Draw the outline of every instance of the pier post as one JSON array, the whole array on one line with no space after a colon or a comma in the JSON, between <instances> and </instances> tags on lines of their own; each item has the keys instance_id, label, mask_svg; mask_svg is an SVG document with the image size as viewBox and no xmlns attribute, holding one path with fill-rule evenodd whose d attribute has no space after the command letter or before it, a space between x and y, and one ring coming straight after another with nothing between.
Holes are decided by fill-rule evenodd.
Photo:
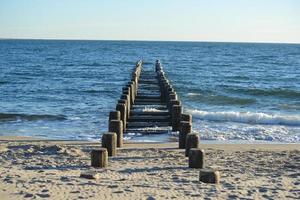
<instances>
[{"instance_id":1,"label":"pier post","mask_svg":"<svg viewBox=\"0 0 300 200\"><path fill-rule=\"evenodd\" d=\"M167 102L168 102L167 106L170 111L171 111L172 107L171 102L173 100L178 100L178 98L176 92L170 92L168 96L167 97Z\"/></svg>"},{"instance_id":2,"label":"pier post","mask_svg":"<svg viewBox=\"0 0 300 200\"><path fill-rule=\"evenodd\" d=\"M171 101L170 99L169 106L170 110L169 108L170 113L173 113L173 106L177 105L181 105L181 102L177 100L172 99Z\"/></svg>"},{"instance_id":3,"label":"pier post","mask_svg":"<svg viewBox=\"0 0 300 200\"><path fill-rule=\"evenodd\" d=\"M133 105L134 101L134 93L133 95L134 91L134 88L132 84L131 83L130 81L126 86L127 87L131 88L130 89L130 104Z\"/></svg>"},{"instance_id":4,"label":"pier post","mask_svg":"<svg viewBox=\"0 0 300 200\"><path fill-rule=\"evenodd\" d=\"M201 169L199 173L199 181L206 183L208 183L219 184L220 182L220 175L219 171L218 171L211 169Z\"/></svg>"},{"instance_id":5,"label":"pier post","mask_svg":"<svg viewBox=\"0 0 300 200\"><path fill-rule=\"evenodd\" d=\"M118 103L125 104L126 108L126 119L129 119L130 105L130 101L129 103L128 96L126 95L121 95L121 97L119 101L118 99Z\"/></svg>"},{"instance_id":6,"label":"pier post","mask_svg":"<svg viewBox=\"0 0 300 200\"><path fill-rule=\"evenodd\" d=\"M192 124L192 115L188 114L181 114L181 121L186 121Z\"/></svg>"},{"instance_id":7,"label":"pier post","mask_svg":"<svg viewBox=\"0 0 300 200\"><path fill-rule=\"evenodd\" d=\"M199 148L199 135L195 133L189 133L186 138L185 156L187 157L189 154L190 149L193 148Z\"/></svg>"},{"instance_id":8,"label":"pier post","mask_svg":"<svg viewBox=\"0 0 300 200\"><path fill-rule=\"evenodd\" d=\"M195 148L191 148L189 151L189 167L192 168L204 168L204 151L203 149Z\"/></svg>"},{"instance_id":9,"label":"pier post","mask_svg":"<svg viewBox=\"0 0 300 200\"><path fill-rule=\"evenodd\" d=\"M180 124L179 140L179 148L181 149L185 149L186 145L186 136L190 133L192 132L192 127L191 123L184 121L183 120Z\"/></svg>"},{"instance_id":10,"label":"pier post","mask_svg":"<svg viewBox=\"0 0 300 200\"><path fill-rule=\"evenodd\" d=\"M123 145L123 126L122 121L118 120L112 120L111 122L110 120L109 128L109 132L112 132L116 133L117 137L117 147L122 147Z\"/></svg>"},{"instance_id":11,"label":"pier post","mask_svg":"<svg viewBox=\"0 0 300 200\"><path fill-rule=\"evenodd\" d=\"M125 133L126 129L126 122L127 124L126 117L126 113L127 113L126 109L126 105L123 103L118 103L116 107L116 110L120 111L121 116L121 120L123 124L123 130Z\"/></svg>"},{"instance_id":12,"label":"pier post","mask_svg":"<svg viewBox=\"0 0 300 200\"><path fill-rule=\"evenodd\" d=\"M182 109L181 105L174 105L172 109L172 130L175 131L179 131L180 123L180 121Z\"/></svg>"},{"instance_id":13,"label":"pier post","mask_svg":"<svg viewBox=\"0 0 300 200\"><path fill-rule=\"evenodd\" d=\"M169 84L167 80L163 80L161 84L161 100L162 102L166 102L167 101L167 97L168 93L167 88L168 84Z\"/></svg>"},{"instance_id":14,"label":"pier post","mask_svg":"<svg viewBox=\"0 0 300 200\"><path fill-rule=\"evenodd\" d=\"M129 118L130 114L131 105L130 102L130 91L129 93L130 89L131 88L128 88L123 90L123 94L121 95L121 99L126 99L128 104L127 105L126 110L127 108L127 119ZM126 96L123 96L124 95Z\"/></svg>"},{"instance_id":15,"label":"pier post","mask_svg":"<svg viewBox=\"0 0 300 200\"><path fill-rule=\"evenodd\" d=\"M117 141L117 134L114 132L107 132L109 133L104 133L102 136L102 147L107 149L108 153L108 156L114 156L116 155Z\"/></svg>"},{"instance_id":16,"label":"pier post","mask_svg":"<svg viewBox=\"0 0 300 200\"><path fill-rule=\"evenodd\" d=\"M138 85L138 79L136 71L135 73L133 73L131 81L134 81L135 87L135 97L137 95Z\"/></svg>"},{"instance_id":17,"label":"pier post","mask_svg":"<svg viewBox=\"0 0 300 200\"><path fill-rule=\"evenodd\" d=\"M121 117L120 112L121 111L111 111L109 114L109 121L114 120L120 120Z\"/></svg>"},{"instance_id":18,"label":"pier post","mask_svg":"<svg viewBox=\"0 0 300 200\"><path fill-rule=\"evenodd\" d=\"M108 153L106 148L99 148L101 149L93 150L91 152L91 166L94 167L98 167L102 168L107 167L108 163Z\"/></svg>"}]
</instances>

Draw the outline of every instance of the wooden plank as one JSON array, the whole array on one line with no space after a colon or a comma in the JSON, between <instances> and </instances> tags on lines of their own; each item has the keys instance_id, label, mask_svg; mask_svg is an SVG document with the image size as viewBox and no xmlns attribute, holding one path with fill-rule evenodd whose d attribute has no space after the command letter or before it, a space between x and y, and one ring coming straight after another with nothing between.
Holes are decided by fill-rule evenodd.
<instances>
[{"instance_id":1,"label":"wooden plank","mask_svg":"<svg viewBox=\"0 0 300 200\"><path fill-rule=\"evenodd\" d=\"M160 96L156 96L144 95L138 95L137 94L136 99L160 99L161 97Z\"/></svg>"},{"instance_id":2,"label":"wooden plank","mask_svg":"<svg viewBox=\"0 0 300 200\"><path fill-rule=\"evenodd\" d=\"M160 98L158 99L150 98L146 99L142 99L136 98L135 101L135 103L143 103L141 102L146 103L150 103L151 104L153 102L161 102Z\"/></svg>"},{"instance_id":3,"label":"wooden plank","mask_svg":"<svg viewBox=\"0 0 300 200\"><path fill-rule=\"evenodd\" d=\"M171 123L169 122L129 122L131 123L127 123L127 128L139 128L154 127L164 127L171 126Z\"/></svg>"},{"instance_id":4,"label":"wooden plank","mask_svg":"<svg viewBox=\"0 0 300 200\"><path fill-rule=\"evenodd\" d=\"M139 83L144 82L148 82L146 83L150 82L148 83L154 83L158 84L158 82L159 84L158 79L154 78L146 77L148 78L144 77L146 78L141 78L139 79Z\"/></svg>"},{"instance_id":5,"label":"wooden plank","mask_svg":"<svg viewBox=\"0 0 300 200\"><path fill-rule=\"evenodd\" d=\"M169 132L170 130L171 129L167 127L163 128L165 127L158 127L160 128L148 129L137 129L131 128L133 129L127 129L125 133L125 134L128 133L139 133L144 135L149 134L165 134Z\"/></svg>"},{"instance_id":6,"label":"wooden plank","mask_svg":"<svg viewBox=\"0 0 300 200\"><path fill-rule=\"evenodd\" d=\"M143 109L144 111L145 107L146 109L151 109L151 108L146 106L146 107L144 105L141 106L140 104L140 106L136 105L132 105L134 106L130 109L133 110L139 110ZM164 104L163 106L157 106L153 107L153 109L158 110L167 110L167 108Z\"/></svg>"},{"instance_id":7,"label":"wooden plank","mask_svg":"<svg viewBox=\"0 0 300 200\"><path fill-rule=\"evenodd\" d=\"M155 116L170 116L170 112L169 114L168 110L164 111L158 111L160 112L154 111L156 112L146 111L133 111L133 109L130 113L131 116L136 116L134 115L141 116L148 116L146 115Z\"/></svg>"},{"instance_id":8,"label":"wooden plank","mask_svg":"<svg viewBox=\"0 0 300 200\"><path fill-rule=\"evenodd\" d=\"M159 101L158 103L158 101L154 101L150 102L151 101L147 102L138 101L133 104L135 105L150 105L148 106L153 105L157 105L164 106L167 104L163 104Z\"/></svg>"},{"instance_id":9,"label":"wooden plank","mask_svg":"<svg viewBox=\"0 0 300 200\"><path fill-rule=\"evenodd\" d=\"M142 115L144 116L140 115L134 115L136 116L131 116L128 120L128 122L171 122L171 120L170 116L155 116L147 115L149 116Z\"/></svg>"}]
</instances>

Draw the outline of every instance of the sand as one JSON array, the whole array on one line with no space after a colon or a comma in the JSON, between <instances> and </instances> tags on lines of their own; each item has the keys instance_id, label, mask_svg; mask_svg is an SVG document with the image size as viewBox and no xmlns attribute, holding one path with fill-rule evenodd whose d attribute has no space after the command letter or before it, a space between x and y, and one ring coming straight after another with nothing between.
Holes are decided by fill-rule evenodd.
<instances>
[{"instance_id":1,"label":"sand","mask_svg":"<svg viewBox=\"0 0 300 200\"><path fill-rule=\"evenodd\" d=\"M90 167L90 150L100 147L99 143L71 141L54 141L20 137L0 137L0 199L90 199L176 199L295 199L300 197L300 144L245 144L241 145L235 144L200 144L206 153L206 166L221 171L221 184L210 184L199 182L199 169L188 169L188 161L183 150L179 150L176 143L155 144L143 143L134 144L134 143L125 144L124 148L118 150L118 156L109 159L109 167L102 169L95 169ZM98 179L91 179L81 178L80 174L88 171L97 173Z\"/></svg>"}]
</instances>

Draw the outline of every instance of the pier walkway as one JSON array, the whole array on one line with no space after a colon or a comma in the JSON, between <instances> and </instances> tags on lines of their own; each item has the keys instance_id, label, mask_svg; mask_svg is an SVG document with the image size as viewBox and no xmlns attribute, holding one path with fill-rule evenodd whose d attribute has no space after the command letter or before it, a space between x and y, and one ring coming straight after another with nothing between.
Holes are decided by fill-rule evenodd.
<instances>
[{"instance_id":1,"label":"pier walkway","mask_svg":"<svg viewBox=\"0 0 300 200\"><path fill-rule=\"evenodd\" d=\"M167 78L161 63L157 60L152 67L149 63L144 67L142 61L137 62L131 74L131 79L122 89L122 93L117 103L115 111L111 111L109 115L109 124L108 131L117 133L118 137L118 144L121 145L123 138L123 134L135 133L144 134L155 134L168 133L171 131L179 131L179 142L181 137L185 142L186 134L191 132L191 127L192 119L191 115L183 114L182 111L182 106L177 94Z\"/></svg>"}]
</instances>

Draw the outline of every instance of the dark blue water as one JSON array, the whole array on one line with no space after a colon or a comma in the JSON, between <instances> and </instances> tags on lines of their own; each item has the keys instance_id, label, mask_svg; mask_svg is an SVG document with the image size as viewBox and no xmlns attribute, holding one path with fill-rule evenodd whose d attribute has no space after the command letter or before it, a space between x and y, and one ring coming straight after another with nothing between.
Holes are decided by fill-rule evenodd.
<instances>
[{"instance_id":1,"label":"dark blue water","mask_svg":"<svg viewBox=\"0 0 300 200\"><path fill-rule=\"evenodd\" d=\"M98 139L103 132L107 130L107 121L109 111L115 108L116 102L120 95L122 86L128 81L132 68L137 60L142 59L147 67L151 67L156 59L160 59L168 76L180 97L183 103L185 112L193 114L193 129L201 135L202 139L234 141L238 140L253 141L300 142L300 45L282 44L203 43L187 42L141 42L107 41L64 41L32 40L0 40L0 135L21 135L65 139ZM128 136L125 138L134 140L166 141L171 137L167 134L162 136Z\"/></svg>"}]
</instances>

